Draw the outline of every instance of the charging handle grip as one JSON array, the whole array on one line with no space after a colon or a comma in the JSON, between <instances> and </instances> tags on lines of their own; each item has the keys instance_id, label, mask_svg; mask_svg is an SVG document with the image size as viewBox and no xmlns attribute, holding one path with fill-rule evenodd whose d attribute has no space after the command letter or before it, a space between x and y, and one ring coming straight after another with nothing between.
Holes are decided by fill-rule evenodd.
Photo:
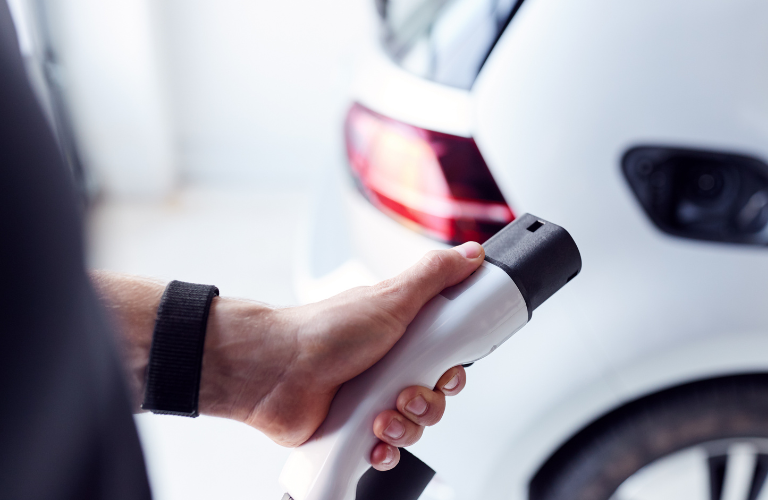
<instances>
[{"instance_id":1,"label":"charging handle grip","mask_svg":"<svg viewBox=\"0 0 768 500\"><path fill-rule=\"evenodd\" d=\"M370 455L378 440L372 432L374 418L381 412L396 407L396 398L403 389L415 385L433 388L445 371L456 365L472 362L488 354L527 322L528 312L522 296L514 283L504 271L485 261L474 274L458 285L446 290L429 301L417 315L401 338L385 356L369 369L342 386L332 402L327 418L309 441L294 450L281 473L280 480L294 500L353 500L356 483L370 464Z\"/></svg>"}]
</instances>

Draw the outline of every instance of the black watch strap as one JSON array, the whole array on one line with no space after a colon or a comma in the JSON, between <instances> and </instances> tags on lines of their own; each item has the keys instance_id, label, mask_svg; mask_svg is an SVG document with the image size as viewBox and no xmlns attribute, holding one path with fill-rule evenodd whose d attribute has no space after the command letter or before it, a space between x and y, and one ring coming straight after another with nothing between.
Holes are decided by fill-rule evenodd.
<instances>
[{"instance_id":1,"label":"black watch strap","mask_svg":"<svg viewBox=\"0 0 768 500\"><path fill-rule=\"evenodd\" d=\"M142 408L157 413L194 417L198 416L198 402L203 351L209 311L213 298L220 294L216 286L195 284L178 281L171 281L166 288L159 305L150 352L147 374L145 395Z\"/></svg>"}]
</instances>

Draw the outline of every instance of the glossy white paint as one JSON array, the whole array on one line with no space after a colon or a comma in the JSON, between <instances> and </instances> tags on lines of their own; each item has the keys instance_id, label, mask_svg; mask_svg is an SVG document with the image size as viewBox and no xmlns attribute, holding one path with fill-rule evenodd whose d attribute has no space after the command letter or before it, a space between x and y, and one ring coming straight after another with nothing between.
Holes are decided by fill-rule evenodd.
<instances>
[{"instance_id":1,"label":"glossy white paint","mask_svg":"<svg viewBox=\"0 0 768 500\"><path fill-rule=\"evenodd\" d=\"M425 305L393 348L378 363L342 387L334 399L327 418L309 441L293 451L281 474L280 481L294 500L354 500L357 482L370 465L369 457L378 440L372 432L374 418L382 411L394 408L398 393L407 387L414 385L433 387L446 370L456 365L473 362L488 355L527 323L528 313L525 302L514 282L502 269L484 262L479 269L463 282L443 291Z\"/></svg>"},{"instance_id":2,"label":"glossy white paint","mask_svg":"<svg viewBox=\"0 0 768 500\"><path fill-rule=\"evenodd\" d=\"M366 63L353 84L353 93L357 101L375 110L386 110L386 116L427 129L467 137L471 135L471 127L472 111L470 93L465 90L449 87L428 81L405 72L379 51L372 49L365 59Z\"/></svg>"},{"instance_id":3,"label":"glossy white paint","mask_svg":"<svg viewBox=\"0 0 768 500\"><path fill-rule=\"evenodd\" d=\"M575 285L580 289L568 305L584 321L584 336L600 359L617 402L605 398L603 412L626 400L683 382L711 376L768 369L768 321L763 284L768 277L768 257L763 249L693 242L668 237L653 227L640 209L621 174L619 160L628 147L646 142L737 151L768 159L768 99L763 90L768 83L768 35L762 27L768 16L768 5L755 1L719 2L584 2L527 0L475 85L476 106L475 137L492 171L512 205L548 217L569 230L583 251L584 271ZM515 443L529 439L511 434L510 451L503 462L510 473L490 477L490 498L508 498L511 489L522 499L526 483L544 459L585 422L571 417L566 400L561 406L538 410L559 415L549 424L531 428L540 446L521 447Z\"/></svg>"},{"instance_id":4,"label":"glossy white paint","mask_svg":"<svg viewBox=\"0 0 768 500\"><path fill-rule=\"evenodd\" d=\"M455 489L457 499L527 499L527 485L542 463L573 434L601 415L632 399L692 380L737 373L768 371L767 255L764 249L683 240L663 235L646 217L621 175L620 158L630 146L647 143L729 150L768 159L768 20L768 4L754 0L710 1L526 0L470 92L472 114L467 125L508 201L517 213L532 212L567 228L579 246L584 261L581 275L534 313L531 324L498 352L469 369L469 385L455 403L451 401L442 423L429 430L412 451L444 476ZM423 245L438 245L408 231L374 210L357 210L361 199L352 186L344 186L349 208L350 256L380 279L391 276L420 255ZM376 111L389 116L392 97L369 104ZM411 112L434 113L427 105ZM384 245L391 253L372 250Z\"/></svg>"}]
</instances>

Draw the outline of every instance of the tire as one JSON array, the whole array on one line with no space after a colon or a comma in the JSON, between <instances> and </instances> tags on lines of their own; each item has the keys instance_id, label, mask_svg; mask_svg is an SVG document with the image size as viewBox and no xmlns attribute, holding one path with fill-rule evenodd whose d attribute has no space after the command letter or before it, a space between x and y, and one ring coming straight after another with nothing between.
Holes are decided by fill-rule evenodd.
<instances>
[{"instance_id":1,"label":"tire","mask_svg":"<svg viewBox=\"0 0 768 500\"><path fill-rule=\"evenodd\" d=\"M672 495L623 494L629 488L653 476L655 469L658 477L666 477L669 484L654 485L669 490L675 481L682 481L685 474L697 472L678 468L686 453L700 455L702 471L696 476L706 483L701 486L706 493L683 493L681 500L719 500L723 498L724 484L730 481L728 488L741 488L740 500L754 500L759 496L768 468L768 374L742 375L701 381L666 390L630 403L604 416L573 437L545 463L530 483L529 497L531 500L624 500L666 497ZM746 483L736 487L736 453L752 453L752 459L739 459L741 469L750 468L746 473L742 470L739 482ZM675 462L678 472L659 476L657 471Z\"/></svg>"}]
</instances>

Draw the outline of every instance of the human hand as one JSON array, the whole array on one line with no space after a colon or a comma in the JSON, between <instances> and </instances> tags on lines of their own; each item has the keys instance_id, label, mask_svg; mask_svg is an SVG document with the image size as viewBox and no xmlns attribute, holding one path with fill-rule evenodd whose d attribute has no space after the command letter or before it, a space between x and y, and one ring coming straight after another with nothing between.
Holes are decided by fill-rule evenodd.
<instances>
[{"instance_id":1,"label":"human hand","mask_svg":"<svg viewBox=\"0 0 768 500\"><path fill-rule=\"evenodd\" d=\"M249 301L221 298L214 299L209 319L200 389L200 412L235 419L256 427L278 443L288 446L298 446L310 437L326 417L331 401L341 385L369 368L390 350L425 303L445 288L461 282L479 267L485 255L480 244L472 242L453 249L430 252L416 264L398 276L371 287L359 287L320 302L293 308L275 309ZM411 445L421 437L425 426L437 424L445 409L445 396L459 393L466 383L465 370L459 366L450 369L441 377L434 389L416 386L407 388L398 395L396 409L384 411L375 418L372 431L381 441L373 450L370 459L373 466L380 470L392 469L399 460L398 447Z\"/></svg>"}]
</instances>

